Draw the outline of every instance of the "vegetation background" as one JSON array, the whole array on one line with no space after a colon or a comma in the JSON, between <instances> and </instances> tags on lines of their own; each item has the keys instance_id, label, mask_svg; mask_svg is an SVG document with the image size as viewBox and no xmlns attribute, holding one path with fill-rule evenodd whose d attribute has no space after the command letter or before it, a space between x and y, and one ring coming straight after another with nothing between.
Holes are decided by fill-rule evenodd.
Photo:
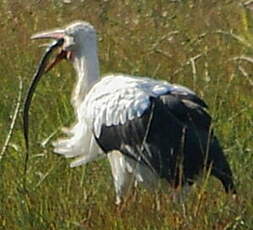
<instances>
[{"instance_id":1,"label":"vegetation background","mask_svg":"<svg viewBox=\"0 0 253 230\"><path fill-rule=\"evenodd\" d=\"M194 230L225 229L230 230L253 229L253 166L253 49L253 22L252 1L234 0L74 0L0 0L0 131L0 229L16 230L65 229L135 229L160 230L181 229ZM185 85L193 89L208 103L210 112L213 116L216 132L221 141L234 173L239 196L236 200L225 194L219 182L212 178L200 180L191 190L184 203L173 202L170 196L161 193L153 194L140 188L120 213L114 206L115 196L107 160L102 160L83 167L72 169L68 167L69 161L52 153L51 142L61 135L60 127L70 125L73 120L73 111L69 100L76 77L71 65L63 62L43 78L37 90L31 110L31 151L27 174L27 193L23 189L23 179L25 151L22 129L21 112L15 117L15 109L23 102L23 98L41 55L44 52L40 42L30 40L31 34L65 25L75 20L86 20L93 24L98 32L101 73L119 72L165 79L171 82Z\"/></svg>"}]
</instances>

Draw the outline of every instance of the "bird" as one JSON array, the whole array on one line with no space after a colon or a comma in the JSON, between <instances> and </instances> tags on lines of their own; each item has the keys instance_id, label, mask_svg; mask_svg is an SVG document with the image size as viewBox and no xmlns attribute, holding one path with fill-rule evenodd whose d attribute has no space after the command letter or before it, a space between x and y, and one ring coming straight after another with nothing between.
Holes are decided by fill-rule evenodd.
<instances>
[{"instance_id":1,"label":"bird","mask_svg":"<svg viewBox=\"0 0 253 230\"><path fill-rule=\"evenodd\" d=\"M72 167L80 166L101 158L107 158L110 164L116 196L116 203L120 204L125 198L129 190L136 184L142 184L146 187L153 189L158 185L161 180L173 188L183 187L194 184L195 180L205 169L210 170L210 174L218 179L222 184L226 193L236 193L232 171L227 159L217 137L213 132L212 119L208 112L207 104L197 94L187 87L162 80L139 76L134 76L122 73L106 75L100 78L96 30L90 23L83 21L75 21L67 26L35 34L30 38L35 39L51 39L56 40L63 39L63 43L57 55L50 68L60 61L65 59L72 64L76 72L76 82L71 99L76 121L70 128L64 128L65 137L58 140L53 143L55 153L60 154L68 158L74 158L70 165Z\"/></svg>"}]
</instances>

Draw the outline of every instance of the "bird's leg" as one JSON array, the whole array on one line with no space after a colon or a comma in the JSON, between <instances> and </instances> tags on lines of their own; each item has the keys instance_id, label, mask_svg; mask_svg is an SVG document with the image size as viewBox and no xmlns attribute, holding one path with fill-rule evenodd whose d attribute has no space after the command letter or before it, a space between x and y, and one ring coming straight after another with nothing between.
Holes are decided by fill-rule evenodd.
<instances>
[{"instance_id":1,"label":"bird's leg","mask_svg":"<svg viewBox=\"0 0 253 230\"><path fill-rule=\"evenodd\" d=\"M108 152L108 157L111 167L114 184L115 188L116 196L116 200L115 204L118 206L125 207L124 202L125 204L127 199L128 200L130 194L135 180L134 174L130 172L127 168L127 163L124 156L118 151L113 151L109 153Z\"/></svg>"},{"instance_id":2,"label":"bird's leg","mask_svg":"<svg viewBox=\"0 0 253 230\"><path fill-rule=\"evenodd\" d=\"M173 188L172 195L172 201L176 203L181 203L183 204L185 202L187 195L188 194L190 190L190 185L188 184L184 184L186 185L177 186L174 190Z\"/></svg>"},{"instance_id":3,"label":"bird's leg","mask_svg":"<svg viewBox=\"0 0 253 230\"><path fill-rule=\"evenodd\" d=\"M128 188L128 192L125 193L123 197L120 197L117 193L116 198L116 203L115 201L116 206L116 210L119 215L123 214L122 213L126 208L129 203L131 203L136 200L137 195L137 191L136 189L137 185L137 181L134 181L134 186L133 191L129 191L129 189ZM132 188L131 186L130 188Z\"/></svg>"}]
</instances>

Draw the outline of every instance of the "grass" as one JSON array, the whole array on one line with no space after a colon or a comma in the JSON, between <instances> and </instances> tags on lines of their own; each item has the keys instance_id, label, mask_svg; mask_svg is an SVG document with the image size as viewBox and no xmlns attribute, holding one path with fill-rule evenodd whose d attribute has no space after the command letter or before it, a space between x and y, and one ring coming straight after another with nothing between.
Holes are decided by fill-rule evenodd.
<instances>
[{"instance_id":1,"label":"grass","mask_svg":"<svg viewBox=\"0 0 253 230\"><path fill-rule=\"evenodd\" d=\"M70 65L63 63L42 79L31 108L31 153L28 169L27 185L29 193L22 190L25 150L22 130L21 113L18 118L9 144L0 161L0 229L122 229L170 230L174 229L229 230L252 229L253 221L252 165L253 161L253 105L252 62L242 57L251 57L253 52L252 33L251 29L252 13L239 4L245 2L227 0L219 1L189 0L173 1L163 0L115 1L74 0L69 4L54 0L32 1L4 0L0 1L0 83L1 87L0 134L0 146L3 146L9 131L18 96L20 79L23 83L23 89L27 88L43 50L37 46L39 42L33 42L29 39L31 35L37 32L66 25L74 20L87 20L97 28L99 39L99 49L101 73L120 72L165 79L174 82L188 86L198 93L208 103L210 112L213 116L216 132L221 141L234 173L239 195L237 201L225 194L219 182L212 178L200 180L192 189L184 204L173 202L168 195L160 193L154 194L139 188L121 214L114 207L114 193L109 166L106 160L98 161L84 167L69 169L67 160L53 154L50 142L62 134L58 131L44 147L40 144L61 127L70 125L74 115L69 101L71 90L75 80L75 73Z\"/></svg>"}]
</instances>

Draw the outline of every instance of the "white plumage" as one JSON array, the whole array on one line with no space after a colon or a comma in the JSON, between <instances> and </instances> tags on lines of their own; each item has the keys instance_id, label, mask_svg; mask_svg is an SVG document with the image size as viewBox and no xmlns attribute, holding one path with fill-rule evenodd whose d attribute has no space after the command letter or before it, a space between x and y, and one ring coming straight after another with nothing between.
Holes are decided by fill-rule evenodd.
<instances>
[{"instance_id":1,"label":"white plumage","mask_svg":"<svg viewBox=\"0 0 253 230\"><path fill-rule=\"evenodd\" d=\"M192 179L203 167L204 158L202 154L210 151L210 156L207 163L216 166L211 173L221 180L226 190L234 190L231 171L216 138L210 136L210 118L205 110L206 104L200 99L188 88L162 81L120 74L106 76L99 81L99 69L95 29L87 22L76 22L62 30L56 30L36 35L32 38L51 38L55 39L64 38L64 43L62 50L67 58L72 62L77 73L77 83L73 92L72 101L76 116L76 123L65 133L69 136L54 143L55 152L69 158L77 157L71 164L71 167L78 166L107 155L111 165L117 198L117 204L125 196L130 187L138 182L142 183L149 187L157 187L158 178L163 178L172 185L177 186L181 184L192 183ZM183 179L178 178L177 160L181 155L183 153Z\"/></svg>"},{"instance_id":2,"label":"white plumage","mask_svg":"<svg viewBox=\"0 0 253 230\"><path fill-rule=\"evenodd\" d=\"M172 91L178 88L164 81L158 81L147 78L135 77L124 75L114 75L110 76L106 76L92 88L85 98L83 115L91 124L91 128L94 129L96 137L100 136L102 124L107 126L123 124L128 120L132 120L137 117L140 117L150 105L150 97L157 97Z\"/></svg>"}]
</instances>

